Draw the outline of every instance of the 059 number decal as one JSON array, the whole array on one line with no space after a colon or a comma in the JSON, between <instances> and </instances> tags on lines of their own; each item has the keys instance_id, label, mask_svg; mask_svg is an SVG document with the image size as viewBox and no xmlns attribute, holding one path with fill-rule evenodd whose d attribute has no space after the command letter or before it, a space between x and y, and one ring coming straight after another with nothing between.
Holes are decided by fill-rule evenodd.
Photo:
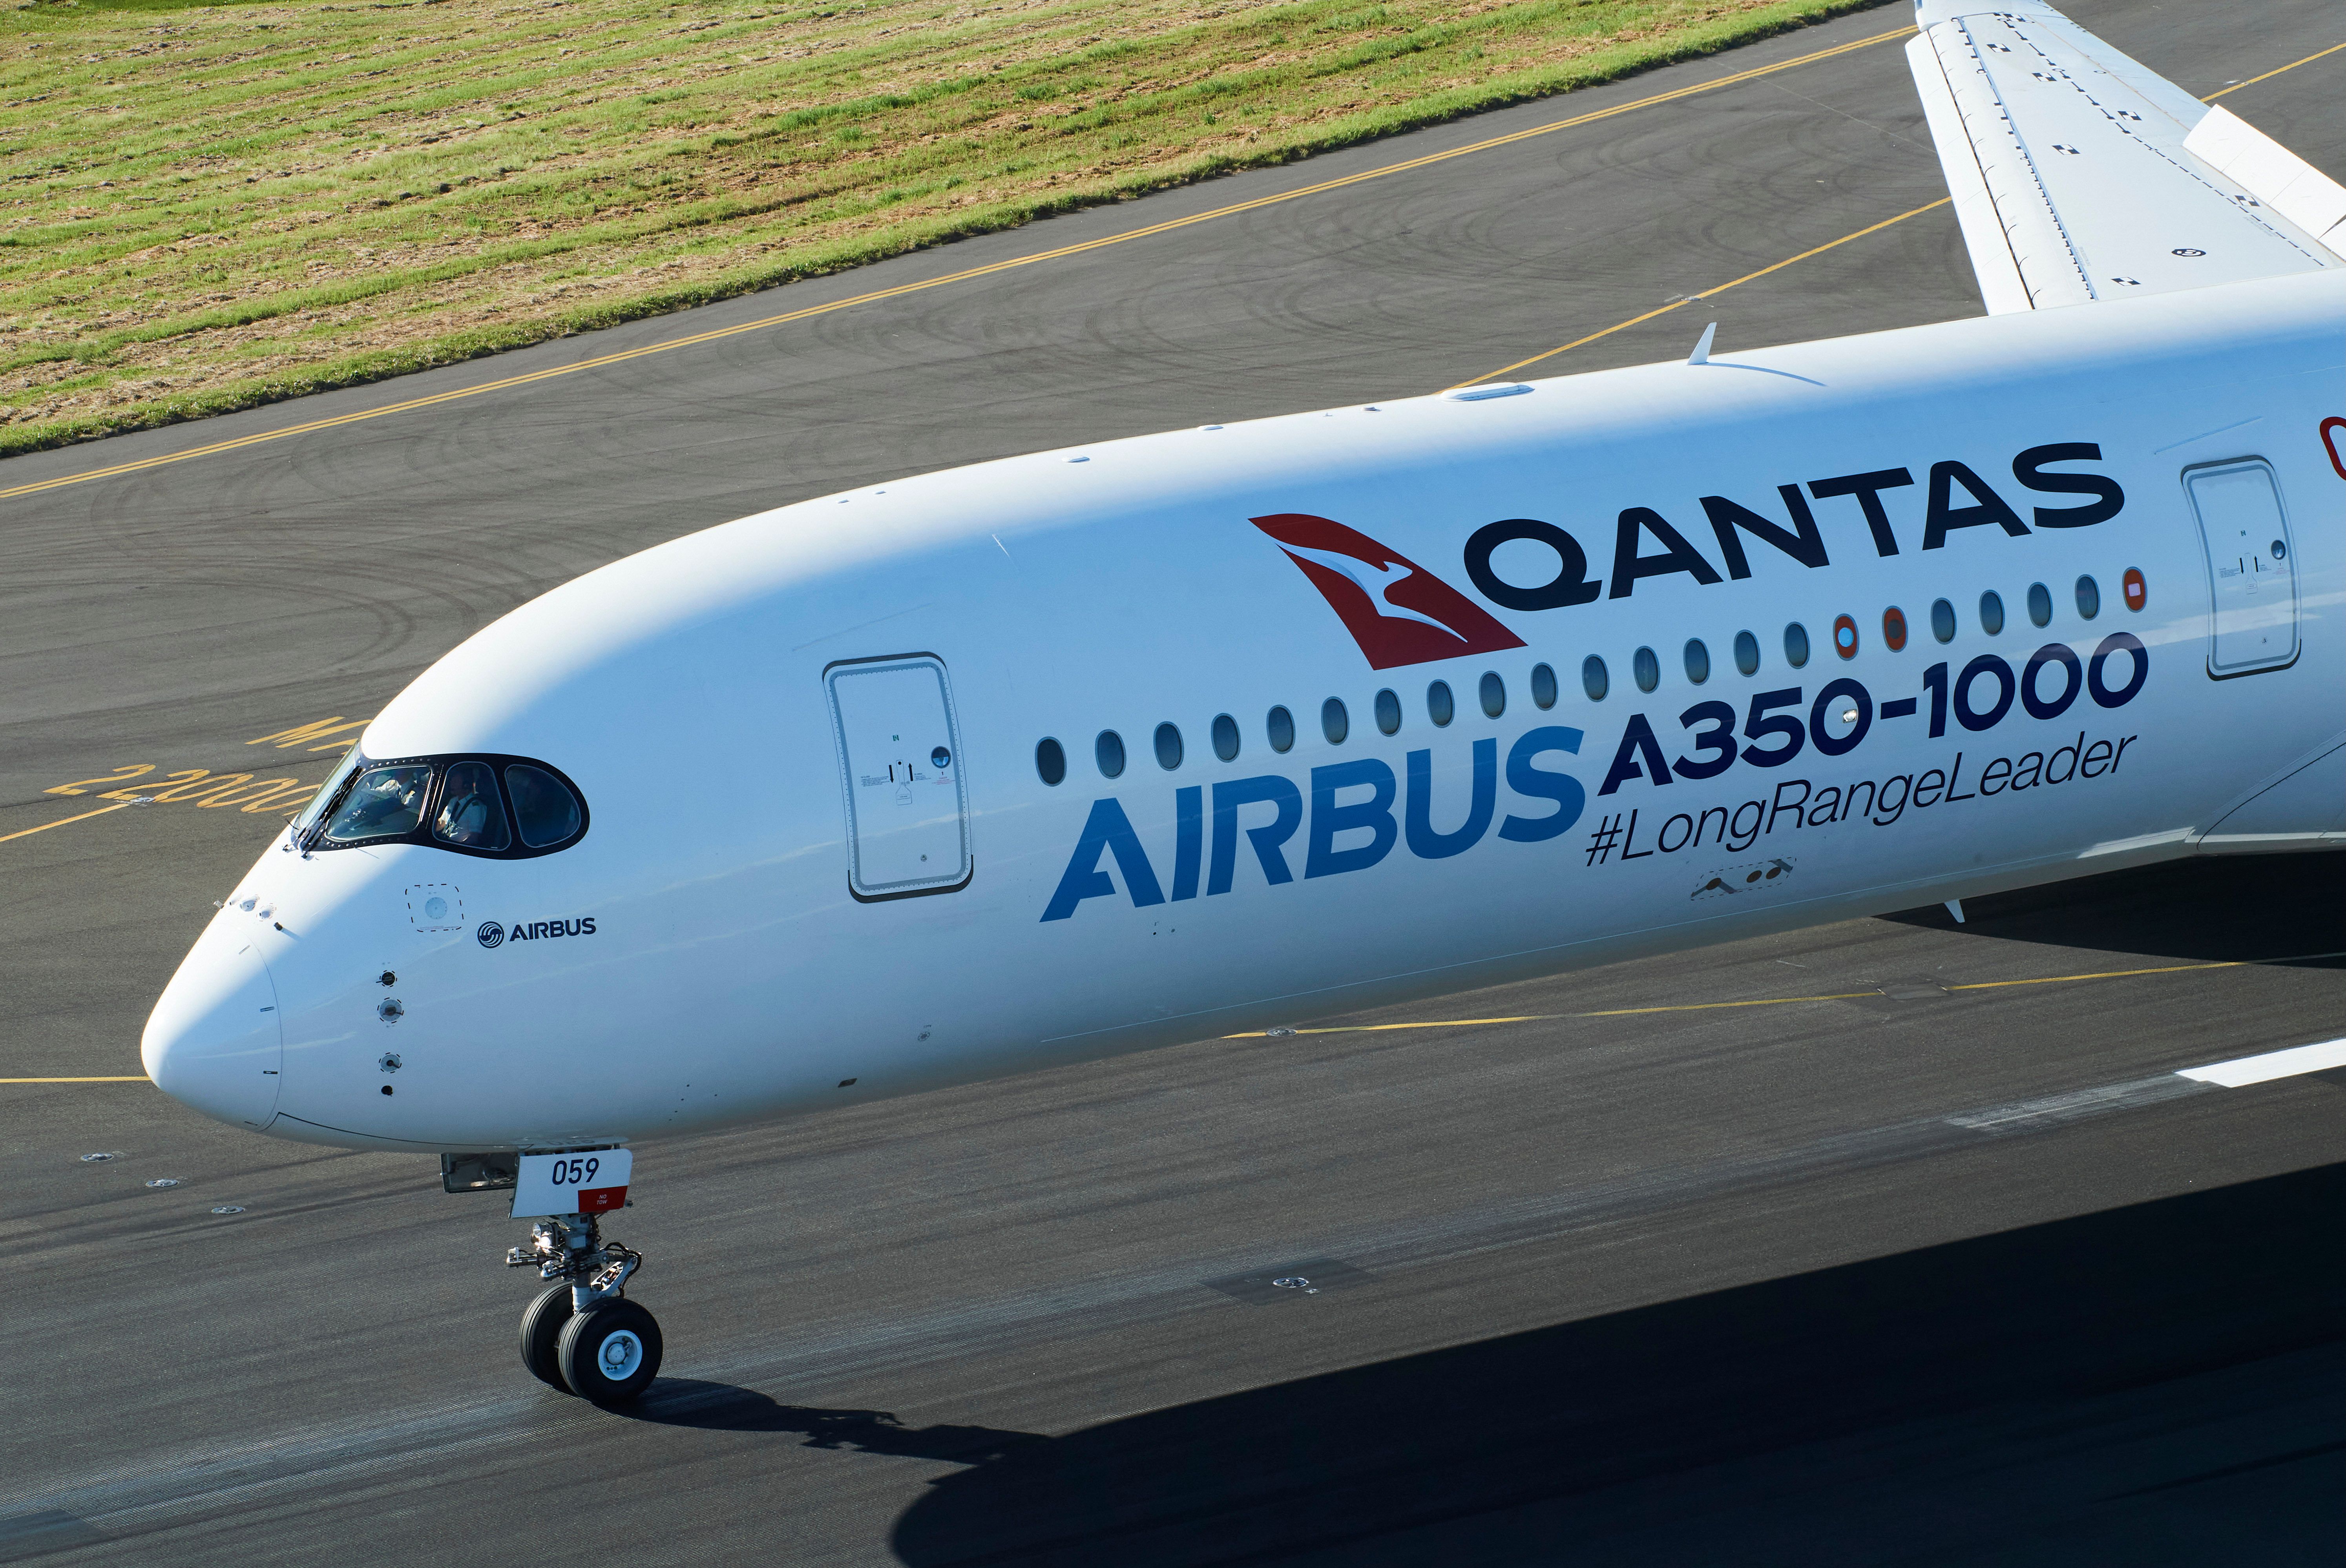
<instances>
[{"instance_id":1,"label":"059 number decal","mask_svg":"<svg viewBox=\"0 0 2346 1568\"><path fill-rule=\"evenodd\" d=\"M1810 748L1828 758L1847 755L1862 744L1877 723L1918 717L1926 699L1929 738L1947 735L1950 718L1961 729L1975 733L1993 728L2017 707L2033 719L2058 719L2084 695L2103 708L2115 709L2135 699L2147 683L2150 662L2145 644L2131 633L2118 632L2105 637L2088 658L2059 641L2040 647L2018 669L1999 655L1982 653L1953 672L1948 661L1934 663L1923 671L1923 695L1876 701L1863 683L1849 676L1831 679L1810 699L1800 686L1755 693L1742 714L1723 699L1698 702L1678 717L1687 737L1685 752L1668 759L1650 721L1643 712L1631 715L1598 795L1612 795L1625 783L1642 779L1657 785L1716 778L1739 762L1761 769L1782 767Z\"/></svg>"},{"instance_id":2,"label":"059 number decal","mask_svg":"<svg viewBox=\"0 0 2346 1568\"><path fill-rule=\"evenodd\" d=\"M599 1160L590 1156L583 1158L556 1159L552 1167L551 1181L556 1186L583 1186L589 1183L599 1169Z\"/></svg>"}]
</instances>

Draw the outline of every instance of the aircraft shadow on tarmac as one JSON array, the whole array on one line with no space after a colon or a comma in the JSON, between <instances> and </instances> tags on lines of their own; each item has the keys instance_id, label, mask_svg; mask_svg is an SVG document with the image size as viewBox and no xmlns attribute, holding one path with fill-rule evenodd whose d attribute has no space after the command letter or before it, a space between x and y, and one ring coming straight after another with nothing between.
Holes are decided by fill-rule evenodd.
<instances>
[{"instance_id":1,"label":"aircraft shadow on tarmac","mask_svg":"<svg viewBox=\"0 0 2346 1568\"><path fill-rule=\"evenodd\" d=\"M908 1429L891 1412L869 1410L837 1410L784 1405L752 1389L694 1380L661 1379L648 1397L620 1412L651 1423L713 1431L803 1434L807 1447L846 1450L978 1465L998 1462L1025 1448L1051 1441L1035 1434L972 1426L936 1425Z\"/></svg>"},{"instance_id":2,"label":"aircraft shadow on tarmac","mask_svg":"<svg viewBox=\"0 0 2346 1568\"><path fill-rule=\"evenodd\" d=\"M1959 929L1943 906L1934 905L1886 917L1911 925L1964 931L1984 936L2082 949L2210 962L2273 960L2346 951L2346 911L2336 896L2346 861L2335 851L2187 860L1964 901L1966 924ZM2315 965L2335 966L2338 959L2315 959Z\"/></svg>"},{"instance_id":3,"label":"aircraft shadow on tarmac","mask_svg":"<svg viewBox=\"0 0 2346 1568\"><path fill-rule=\"evenodd\" d=\"M994 1432L999 1453L939 1481L898 1519L892 1543L903 1563L1129 1565L1239 1562L1646 1563L2333 1562L2341 1532L2335 1504L2346 1469L2345 1164L1913 1251L1220 1397L1046 1440ZM952 1447L866 1412L794 1412L779 1424L928 1453Z\"/></svg>"}]
</instances>

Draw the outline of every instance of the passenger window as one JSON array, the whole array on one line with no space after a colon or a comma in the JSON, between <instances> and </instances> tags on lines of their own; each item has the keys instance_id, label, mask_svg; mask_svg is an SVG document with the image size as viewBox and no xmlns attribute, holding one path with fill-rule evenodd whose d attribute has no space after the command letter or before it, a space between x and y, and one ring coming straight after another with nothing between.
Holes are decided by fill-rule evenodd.
<instances>
[{"instance_id":1,"label":"passenger window","mask_svg":"<svg viewBox=\"0 0 2346 1568\"><path fill-rule=\"evenodd\" d=\"M1096 764L1102 776L1111 779L1120 777L1126 764L1125 748L1119 734L1113 731L1102 731L1096 739L1095 748Z\"/></svg>"},{"instance_id":2,"label":"passenger window","mask_svg":"<svg viewBox=\"0 0 2346 1568\"><path fill-rule=\"evenodd\" d=\"M1810 647L1809 636L1801 623L1788 624L1782 636L1787 662L1793 668L1804 667L1810 657Z\"/></svg>"},{"instance_id":3,"label":"passenger window","mask_svg":"<svg viewBox=\"0 0 2346 1568\"><path fill-rule=\"evenodd\" d=\"M1633 657L1633 677L1639 689L1649 694L1658 687L1659 677L1658 657L1649 647L1640 647Z\"/></svg>"},{"instance_id":4,"label":"passenger window","mask_svg":"<svg viewBox=\"0 0 2346 1568\"><path fill-rule=\"evenodd\" d=\"M1038 743L1035 751L1035 765L1038 777L1047 786L1056 787L1065 779L1066 764L1064 748L1056 738L1046 738Z\"/></svg>"},{"instance_id":5,"label":"passenger window","mask_svg":"<svg viewBox=\"0 0 2346 1568\"><path fill-rule=\"evenodd\" d=\"M1479 698L1482 708L1487 717L1495 719L1504 714L1506 697L1504 680L1494 672L1485 672L1481 677L1479 684Z\"/></svg>"},{"instance_id":6,"label":"passenger window","mask_svg":"<svg viewBox=\"0 0 2346 1568\"><path fill-rule=\"evenodd\" d=\"M439 809L433 820L432 836L442 843L486 850L502 850L511 842L493 768L485 762L465 761L448 767Z\"/></svg>"},{"instance_id":7,"label":"passenger window","mask_svg":"<svg viewBox=\"0 0 2346 1568\"><path fill-rule=\"evenodd\" d=\"M1590 701L1602 701L1609 692L1609 674L1605 662L1600 657L1591 655L1585 659L1582 671L1584 690Z\"/></svg>"},{"instance_id":8,"label":"passenger window","mask_svg":"<svg viewBox=\"0 0 2346 1568\"><path fill-rule=\"evenodd\" d=\"M584 822L580 803L565 784L545 769L526 764L510 764L505 769L506 786L512 800L516 827L523 844L535 850L557 845L577 835Z\"/></svg>"},{"instance_id":9,"label":"passenger window","mask_svg":"<svg viewBox=\"0 0 2346 1568\"><path fill-rule=\"evenodd\" d=\"M1240 733L1235 719L1226 713L1214 718L1211 729L1212 743L1218 758L1225 763L1235 759L1240 749Z\"/></svg>"},{"instance_id":10,"label":"passenger window","mask_svg":"<svg viewBox=\"0 0 2346 1568\"><path fill-rule=\"evenodd\" d=\"M2047 626L2052 617L2053 607L2050 591L2043 583L2035 583L2029 588L2026 598L2028 613L2031 622L2039 628Z\"/></svg>"},{"instance_id":11,"label":"passenger window","mask_svg":"<svg viewBox=\"0 0 2346 1568\"><path fill-rule=\"evenodd\" d=\"M359 777L331 821L324 835L328 840L344 842L412 833L419 824L433 769L426 765L372 769Z\"/></svg>"},{"instance_id":12,"label":"passenger window","mask_svg":"<svg viewBox=\"0 0 2346 1568\"><path fill-rule=\"evenodd\" d=\"M1835 651L1845 659L1853 658L1858 651L1859 640L1856 624L1852 616L1843 614L1835 618L1832 628L1832 636Z\"/></svg>"},{"instance_id":13,"label":"passenger window","mask_svg":"<svg viewBox=\"0 0 2346 1568\"><path fill-rule=\"evenodd\" d=\"M1757 636L1749 630L1739 631L1734 640L1734 657L1739 672L1747 677L1757 675L1760 662L1760 651Z\"/></svg>"},{"instance_id":14,"label":"passenger window","mask_svg":"<svg viewBox=\"0 0 2346 1568\"><path fill-rule=\"evenodd\" d=\"M1980 619L1983 630L1991 636L2000 635L2005 624L2004 607L1999 595L1991 590L1982 594L1979 606Z\"/></svg>"},{"instance_id":15,"label":"passenger window","mask_svg":"<svg viewBox=\"0 0 2346 1568\"><path fill-rule=\"evenodd\" d=\"M1291 714L1282 706L1274 706L1267 715L1267 732L1269 742L1274 752L1284 754L1292 748L1295 738L1295 728Z\"/></svg>"},{"instance_id":16,"label":"passenger window","mask_svg":"<svg viewBox=\"0 0 2346 1568\"><path fill-rule=\"evenodd\" d=\"M2097 616L2100 606L2098 585L2092 575L2081 575L2076 581L2075 587L2076 602L2080 616L2090 621Z\"/></svg>"},{"instance_id":17,"label":"passenger window","mask_svg":"<svg viewBox=\"0 0 2346 1568\"><path fill-rule=\"evenodd\" d=\"M1536 708L1545 710L1553 708L1557 699L1557 681L1553 668L1545 663L1535 665L1531 673L1530 687L1533 699Z\"/></svg>"},{"instance_id":18,"label":"passenger window","mask_svg":"<svg viewBox=\"0 0 2346 1568\"><path fill-rule=\"evenodd\" d=\"M1710 672L1710 660L1706 645L1700 639L1689 639L1683 649L1683 663L1686 674L1690 683L1697 686L1706 683Z\"/></svg>"},{"instance_id":19,"label":"passenger window","mask_svg":"<svg viewBox=\"0 0 2346 1568\"><path fill-rule=\"evenodd\" d=\"M1321 719L1323 735L1330 745L1341 745L1349 735L1349 719L1346 707L1339 698L1331 697L1323 702Z\"/></svg>"},{"instance_id":20,"label":"passenger window","mask_svg":"<svg viewBox=\"0 0 2346 1568\"><path fill-rule=\"evenodd\" d=\"M1933 637L1943 645L1953 640L1958 629L1956 613L1950 601L1943 598L1933 602L1931 612L1931 624Z\"/></svg>"},{"instance_id":21,"label":"passenger window","mask_svg":"<svg viewBox=\"0 0 2346 1568\"><path fill-rule=\"evenodd\" d=\"M1451 723L1454 716L1454 704L1452 691L1446 682L1437 680L1430 684L1427 692L1427 708L1430 719L1437 727L1445 727Z\"/></svg>"},{"instance_id":22,"label":"passenger window","mask_svg":"<svg viewBox=\"0 0 2346 1568\"><path fill-rule=\"evenodd\" d=\"M1178 727L1167 721L1157 727L1154 736L1154 748L1157 759L1161 769L1169 771L1179 769L1184 757L1183 740Z\"/></svg>"},{"instance_id":23,"label":"passenger window","mask_svg":"<svg viewBox=\"0 0 2346 1568\"><path fill-rule=\"evenodd\" d=\"M1401 726L1402 718L1401 702L1396 694L1389 688L1378 692L1374 700L1374 711L1377 726L1381 732L1389 736L1397 732Z\"/></svg>"},{"instance_id":24,"label":"passenger window","mask_svg":"<svg viewBox=\"0 0 2346 1568\"><path fill-rule=\"evenodd\" d=\"M1908 624L1901 607L1892 606L1884 610L1882 620L1882 632L1884 644L1893 652L1902 652L1908 639Z\"/></svg>"}]
</instances>

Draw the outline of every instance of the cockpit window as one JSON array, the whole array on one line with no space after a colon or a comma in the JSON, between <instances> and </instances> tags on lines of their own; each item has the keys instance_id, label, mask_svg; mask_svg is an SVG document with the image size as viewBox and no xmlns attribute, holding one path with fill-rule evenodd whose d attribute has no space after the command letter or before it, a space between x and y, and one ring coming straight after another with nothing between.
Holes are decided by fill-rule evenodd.
<instances>
[{"instance_id":1,"label":"cockpit window","mask_svg":"<svg viewBox=\"0 0 2346 1568\"><path fill-rule=\"evenodd\" d=\"M515 815L524 844L536 849L559 844L578 833L581 822L580 806L568 788L546 769L525 764L511 764L505 769L506 782L513 797Z\"/></svg>"},{"instance_id":2,"label":"cockpit window","mask_svg":"<svg viewBox=\"0 0 2346 1568\"><path fill-rule=\"evenodd\" d=\"M499 850L507 848L510 840L493 769L486 762L466 761L452 764L447 769L439 808L433 820L432 836L440 842L484 850Z\"/></svg>"},{"instance_id":3,"label":"cockpit window","mask_svg":"<svg viewBox=\"0 0 2346 1568\"><path fill-rule=\"evenodd\" d=\"M345 842L405 835L413 831L420 821L433 770L427 764L375 768L359 775L333 813L323 836L329 840Z\"/></svg>"},{"instance_id":4,"label":"cockpit window","mask_svg":"<svg viewBox=\"0 0 2346 1568\"><path fill-rule=\"evenodd\" d=\"M586 805L576 786L551 765L509 755L442 755L386 759L364 758L354 749L298 820L289 848L310 851L403 841L475 856L527 859L567 849L585 835L588 820Z\"/></svg>"},{"instance_id":5,"label":"cockpit window","mask_svg":"<svg viewBox=\"0 0 2346 1568\"><path fill-rule=\"evenodd\" d=\"M297 838L306 837L340 795L352 774L365 765L365 759L354 744L319 790L301 809L292 823L292 831Z\"/></svg>"}]
</instances>

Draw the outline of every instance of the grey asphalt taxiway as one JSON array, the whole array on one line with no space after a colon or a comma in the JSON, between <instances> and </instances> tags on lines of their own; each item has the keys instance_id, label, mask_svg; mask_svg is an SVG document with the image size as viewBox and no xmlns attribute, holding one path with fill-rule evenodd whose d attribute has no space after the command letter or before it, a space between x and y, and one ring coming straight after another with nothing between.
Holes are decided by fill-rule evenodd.
<instances>
[{"instance_id":1,"label":"grey asphalt taxiway","mask_svg":"<svg viewBox=\"0 0 2346 1568\"><path fill-rule=\"evenodd\" d=\"M538 1387L515 1360L512 1326L533 1282L497 1265L519 1231L495 1197L444 1196L430 1160L304 1150L209 1124L137 1081L0 1084L0 1244L10 1257L0 1559L114 1563L2333 1563L2346 1557L2346 1092L2326 1077L2187 1093L2171 1070L2346 1034L2337 860L2299 856L2188 863L1912 912L994 1084L647 1147L624 1225L669 1344L664 1379L638 1410L607 1414ZM0 1077L135 1078L144 1014L218 898L280 820L266 801L323 775L347 729L471 630L572 575L676 535L799 497L1035 447L1400 395L1468 381L1937 201L1944 192L1896 39L1895 5L1594 91L911 256L858 272L393 382L0 463ZM1714 318L1723 349L1963 317L1980 307L1943 206L1570 351L1532 374L1678 357ZM2087 0L2071 14L2198 94L2251 80L2339 41L2336 6L2312 0L2231 8ZM2225 104L2333 175L2346 178L2345 53L2246 86ZM1618 107L1624 112L1426 165L969 278L962 276ZM685 788L747 799L717 733L678 769ZM620 360L607 357L924 282L933 286ZM1859 46L1710 90L1647 100L1846 45ZM160 799L108 809L128 779Z\"/></svg>"}]
</instances>

